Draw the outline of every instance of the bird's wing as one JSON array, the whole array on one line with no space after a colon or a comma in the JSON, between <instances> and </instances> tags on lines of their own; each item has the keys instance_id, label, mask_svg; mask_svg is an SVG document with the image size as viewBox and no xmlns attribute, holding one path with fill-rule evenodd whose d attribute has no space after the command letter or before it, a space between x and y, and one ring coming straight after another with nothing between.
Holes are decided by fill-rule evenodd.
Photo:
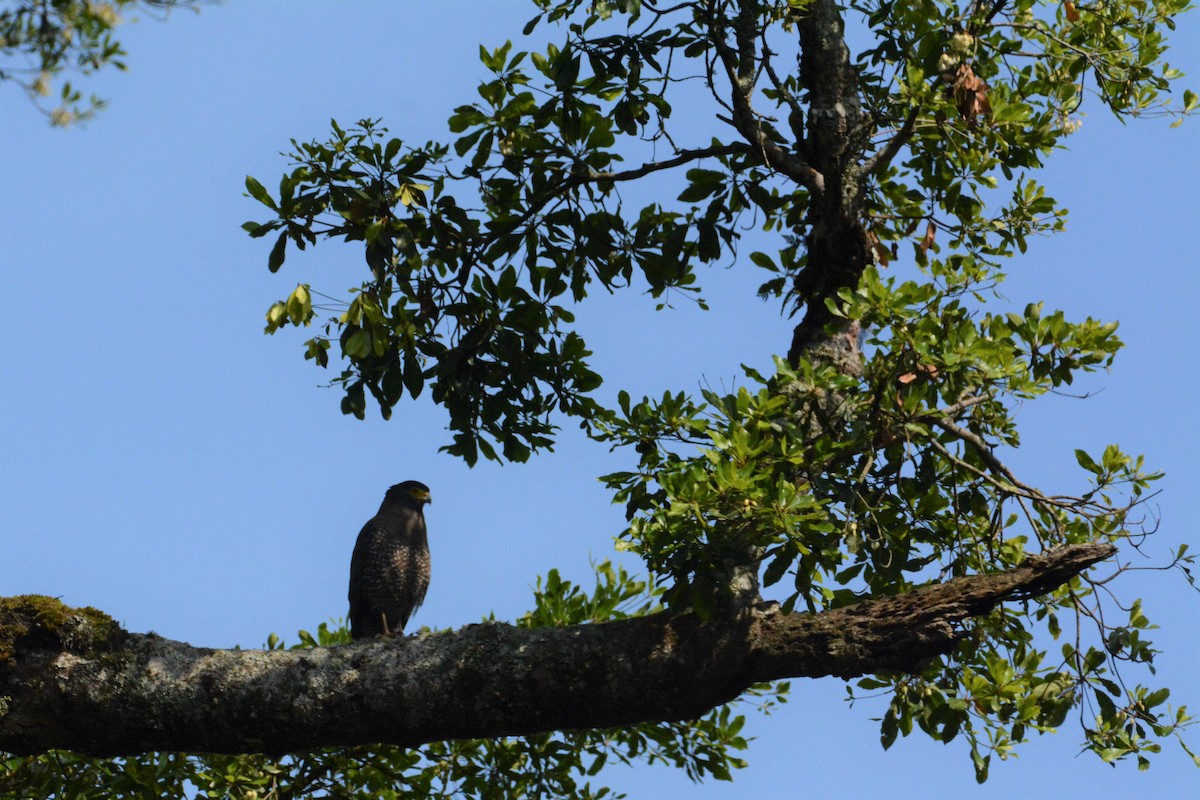
<instances>
[{"instance_id":1,"label":"bird's wing","mask_svg":"<svg viewBox=\"0 0 1200 800\"><path fill-rule=\"evenodd\" d=\"M350 617L352 626L361 612L367 598L360 596L364 585L363 574L369 562L369 553L381 532L378 527L377 521L372 517L362 528L356 541L351 560L348 598L350 606Z\"/></svg>"}]
</instances>

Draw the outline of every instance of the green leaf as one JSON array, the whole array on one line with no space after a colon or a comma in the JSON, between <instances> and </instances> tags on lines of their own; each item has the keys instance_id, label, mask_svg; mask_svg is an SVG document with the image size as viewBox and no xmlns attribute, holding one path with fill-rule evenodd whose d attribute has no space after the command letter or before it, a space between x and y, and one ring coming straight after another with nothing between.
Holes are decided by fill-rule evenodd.
<instances>
[{"instance_id":1,"label":"green leaf","mask_svg":"<svg viewBox=\"0 0 1200 800\"><path fill-rule=\"evenodd\" d=\"M404 357L403 382L411 397L415 399L420 396L424 383L424 376L418 355L411 352L406 352Z\"/></svg>"},{"instance_id":2,"label":"green leaf","mask_svg":"<svg viewBox=\"0 0 1200 800\"><path fill-rule=\"evenodd\" d=\"M762 580L764 586L771 586L781 579L791 565L794 559L793 555L789 551L781 549L775 556L764 572Z\"/></svg>"},{"instance_id":3,"label":"green leaf","mask_svg":"<svg viewBox=\"0 0 1200 800\"><path fill-rule=\"evenodd\" d=\"M343 351L346 356L355 359L361 359L370 355L372 348L372 337L370 331L361 329L356 331L348 338L343 346Z\"/></svg>"},{"instance_id":4,"label":"green leaf","mask_svg":"<svg viewBox=\"0 0 1200 800\"><path fill-rule=\"evenodd\" d=\"M394 160L402 145L402 141L397 138L392 138L387 144L384 153L384 159L385 163L390 163Z\"/></svg>"},{"instance_id":5,"label":"green leaf","mask_svg":"<svg viewBox=\"0 0 1200 800\"><path fill-rule=\"evenodd\" d=\"M278 271L284 262L287 239L287 232L283 231L278 237L269 255L268 264L269 271L273 273Z\"/></svg>"},{"instance_id":6,"label":"green leaf","mask_svg":"<svg viewBox=\"0 0 1200 800\"><path fill-rule=\"evenodd\" d=\"M245 179L245 186L247 190L252 197L273 210L279 210L275 202L261 183L251 176L247 175Z\"/></svg>"},{"instance_id":7,"label":"green leaf","mask_svg":"<svg viewBox=\"0 0 1200 800\"><path fill-rule=\"evenodd\" d=\"M1098 475L1103 473L1104 470L1082 449L1076 449L1074 452L1077 461L1081 467L1088 471Z\"/></svg>"},{"instance_id":8,"label":"green leaf","mask_svg":"<svg viewBox=\"0 0 1200 800\"><path fill-rule=\"evenodd\" d=\"M252 221L246 221L241 227L253 238L258 238L263 236L272 230L275 226L268 224L262 224Z\"/></svg>"},{"instance_id":9,"label":"green leaf","mask_svg":"<svg viewBox=\"0 0 1200 800\"><path fill-rule=\"evenodd\" d=\"M1148 694L1142 701L1142 705L1148 709L1160 705L1167 700L1170 695L1170 689L1165 687Z\"/></svg>"},{"instance_id":10,"label":"green leaf","mask_svg":"<svg viewBox=\"0 0 1200 800\"><path fill-rule=\"evenodd\" d=\"M750 254L750 259L755 265L773 272L779 271L774 261L767 254L756 251Z\"/></svg>"}]
</instances>

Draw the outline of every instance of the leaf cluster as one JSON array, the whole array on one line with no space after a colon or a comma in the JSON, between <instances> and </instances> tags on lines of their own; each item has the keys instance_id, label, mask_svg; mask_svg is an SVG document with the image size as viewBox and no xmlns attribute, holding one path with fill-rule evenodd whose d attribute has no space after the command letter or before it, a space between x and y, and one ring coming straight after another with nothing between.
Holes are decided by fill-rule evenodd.
<instances>
[{"instance_id":1,"label":"leaf cluster","mask_svg":"<svg viewBox=\"0 0 1200 800\"><path fill-rule=\"evenodd\" d=\"M165 12L177 6L193 7L198 0L66 0L47 2L36 0L8 0L0 6L0 82L11 81L22 88L31 100L46 113L52 125L63 126L88 119L104 106L105 101L94 95L85 100L80 90L66 80L58 90L58 106L50 110L42 109L43 100L53 94L53 82L62 72L73 71L85 76L108 66L124 71L126 53L113 35L114 29L123 22L121 15L140 7L148 11Z\"/></svg>"},{"instance_id":2,"label":"leaf cluster","mask_svg":"<svg viewBox=\"0 0 1200 800\"><path fill-rule=\"evenodd\" d=\"M587 350L580 336L563 327L574 319L569 309L554 302L566 287L535 275L532 283L523 282L523 266L510 260L521 239L497 234L499 226L480 222L444 191L448 177L442 168L448 149L433 144L411 149L369 120L346 131L333 122L334 138L328 142L294 143L298 167L281 181L277 200L252 178L246 180L248 192L278 214L278 219L244 226L255 237L278 231L269 264L274 271L283 264L288 242L302 249L325 237L362 242L371 279L352 291L350 302L331 307L341 312L324 323L325 334L308 341L306 357L325 367L334 337L349 365L335 382L343 387L342 412L363 417L369 393L387 418L403 396L419 397L427 384L433 399L447 408L456 439L446 449L472 463L479 457L498 458L496 444L507 460L524 461L533 450L551 446L549 414L554 411L584 416L595 406L584 396L601 381L586 365ZM268 330L311 323L318 309L306 283L267 311Z\"/></svg>"},{"instance_id":3,"label":"leaf cluster","mask_svg":"<svg viewBox=\"0 0 1200 800\"><path fill-rule=\"evenodd\" d=\"M1141 519L1137 513L1160 474L1146 471L1142 460L1110 444L1099 455L1076 451L1084 486L1076 495L1048 495L1022 481L996 455L1001 447L1020 444L1013 415L1017 403L1071 384L1079 374L1108 366L1120 346L1114 323L1072 322L1033 303L1019 313L993 314L976 307L975 278L934 263L927 267L943 283L887 280L871 269L859 290L841 297L846 312L875 325L864 337L868 354L860 380L833 369L793 369L780 360L770 378L746 369L748 385L723 395L706 389L697 401L681 393L634 402L623 393L619 411L598 437L637 452L640 469L605 476L631 521L619 545L644 557L670 605L710 612L713 584L727 574L729 562L761 565L763 586L785 585L784 607L822 611L874 596L898 594L928 581L1011 568L1025 560L1031 539L1041 548L1077 542L1141 540ZM1191 721L1184 707L1136 715L1141 696L1161 700L1163 690L1125 684L1121 665L1152 663L1153 649L1142 634L1149 625L1139 606L1126 625L1108 621L1096 587L1108 582L1077 579L1063 589L971 622L960 649L919 676L881 676L860 681L860 689L891 688L894 701L882 724L885 746L915 727L946 743L964 734L981 780L993 755L1006 756L1031 733L1057 729L1072 709L1094 708L1095 721L1082 720L1088 748L1107 760L1158 752L1156 739L1177 736ZM1062 632L1060 617L1074 621L1076 644L1062 644L1060 658L1049 655ZM1180 551L1175 564L1185 566L1191 557Z\"/></svg>"}]
</instances>

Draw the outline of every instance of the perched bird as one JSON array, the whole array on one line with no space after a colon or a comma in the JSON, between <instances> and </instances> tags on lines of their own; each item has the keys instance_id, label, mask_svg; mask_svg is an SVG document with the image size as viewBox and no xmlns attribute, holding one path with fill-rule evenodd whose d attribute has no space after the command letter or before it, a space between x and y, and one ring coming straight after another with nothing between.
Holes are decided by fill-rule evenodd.
<instances>
[{"instance_id":1,"label":"perched bird","mask_svg":"<svg viewBox=\"0 0 1200 800\"><path fill-rule=\"evenodd\" d=\"M422 603L430 581L430 557L423 506L431 501L429 488L420 482L410 480L390 487L377 514L365 524L358 536L351 560L349 594L351 635L353 639L402 633L410 616Z\"/></svg>"}]
</instances>

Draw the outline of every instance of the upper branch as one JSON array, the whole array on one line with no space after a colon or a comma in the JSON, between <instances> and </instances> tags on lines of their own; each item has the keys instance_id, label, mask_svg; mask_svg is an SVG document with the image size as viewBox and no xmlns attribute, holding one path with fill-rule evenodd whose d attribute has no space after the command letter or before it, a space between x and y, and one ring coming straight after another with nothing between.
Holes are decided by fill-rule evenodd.
<instances>
[{"instance_id":1,"label":"upper branch","mask_svg":"<svg viewBox=\"0 0 1200 800\"><path fill-rule=\"evenodd\" d=\"M705 148L680 150L675 158L645 163L641 167L620 171L599 172L592 170L576 179L576 183L595 182L599 183L635 180L651 173L676 167L703 158L742 154L753 152L746 143L736 142L730 144L716 145Z\"/></svg>"},{"instance_id":2,"label":"upper branch","mask_svg":"<svg viewBox=\"0 0 1200 800\"><path fill-rule=\"evenodd\" d=\"M484 260L484 253L496 242L529 224L551 204L569 199L574 191L587 184L620 182L638 179L652 173L674 168L704 158L751 153L748 145L738 142L701 148L679 150L675 157L661 161L652 161L630 170L599 172L590 168L569 173L532 200L527 208L518 216L490 230L476 242L472 243L472 258L464 259L462 268L444 283L448 285L462 285L474 264Z\"/></svg>"},{"instance_id":3,"label":"upper branch","mask_svg":"<svg viewBox=\"0 0 1200 800\"><path fill-rule=\"evenodd\" d=\"M863 177L885 170L892 160L905 144L911 140L920 111L915 107L910 112L898 131L888 140L886 144L863 163L861 170Z\"/></svg>"},{"instance_id":4,"label":"upper branch","mask_svg":"<svg viewBox=\"0 0 1200 800\"><path fill-rule=\"evenodd\" d=\"M747 142L762 155L764 161L772 168L815 193L825 191L825 177L795 153L785 149L772 136L768 127L754 111L751 102L758 71L757 29L755 17L758 3L746 2L734 21L734 32L737 45L736 51L725 39L726 32L718 17L711 19L711 41L731 86L732 124Z\"/></svg>"},{"instance_id":5,"label":"upper branch","mask_svg":"<svg viewBox=\"0 0 1200 800\"><path fill-rule=\"evenodd\" d=\"M411 746L435 740L490 737L692 718L733 699L755 683L793 676L854 676L885 670L917 670L930 658L950 651L962 635L960 623L1005 601L1047 592L1116 552L1110 544L1082 544L1050 551L1006 572L966 577L818 614L784 614L772 603L739 614L702 620L692 613L666 613L600 624L531 629L491 623L423 637L378 639L342 646L293 651L221 650L199 648L149 635L128 634L93 609L52 608L49 598L11 598L0 608L0 750L28 754L59 748L106 756L165 750L278 754L312 748L377 743Z\"/></svg>"}]
</instances>

